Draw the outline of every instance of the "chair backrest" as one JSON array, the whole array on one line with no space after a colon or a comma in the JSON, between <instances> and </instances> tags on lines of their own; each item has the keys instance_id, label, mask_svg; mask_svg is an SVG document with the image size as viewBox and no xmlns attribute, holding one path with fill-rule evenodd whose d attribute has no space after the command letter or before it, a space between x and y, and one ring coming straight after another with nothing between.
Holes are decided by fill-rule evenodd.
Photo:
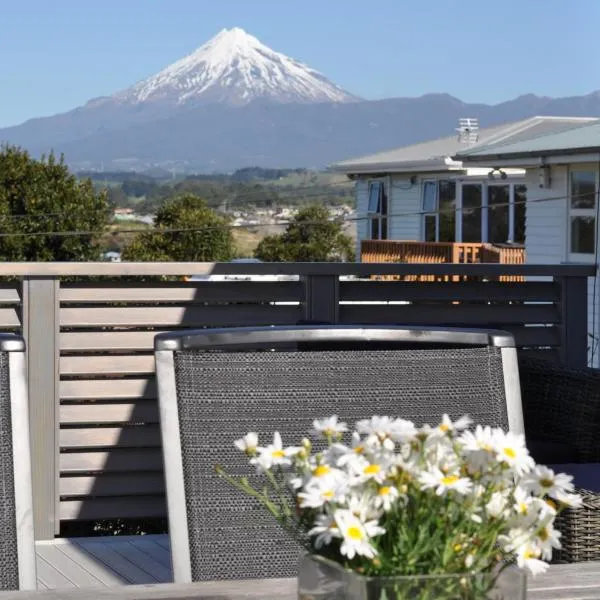
<instances>
[{"instance_id":1,"label":"chair backrest","mask_svg":"<svg viewBox=\"0 0 600 600\"><path fill-rule=\"evenodd\" d=\"M0 480L2 484L0 488L0 590L35 589L37 585L33 521L28 399L25 360L25 344L21 337L10 334L0 334Z\"/></svg>"},{"instance_id":2,"label":"chair backrest","mask_svg":"<svg viewBox=\"0 0 600 600\"><path fill-rule=\"evenodd\" d=\"M313 419L336 414L351 425L357 420L375 415L401 416L417 423L437 423L444 412L455 418L467 413L476 421L523 433L517 362L513 336L503 332L445 329L348 326L298 326L286 327L210 329L157 335L155 349L173 567L175 582L224 579L295 576L300 550L296 543L288 539L268 513L216 476L214 466L221 463L231 473L257 477L246 458L234 448L233 441L251 430L271 439L274 429L281 432L285 444L296 443L310 431Z\"/></svg>"}]
</instances>

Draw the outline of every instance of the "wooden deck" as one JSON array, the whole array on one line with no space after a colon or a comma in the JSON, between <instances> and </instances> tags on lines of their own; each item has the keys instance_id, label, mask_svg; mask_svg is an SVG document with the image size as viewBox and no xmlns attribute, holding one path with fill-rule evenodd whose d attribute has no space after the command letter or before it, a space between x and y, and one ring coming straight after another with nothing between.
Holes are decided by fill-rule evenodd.
<instances>
[{"instance_id":1,"label":"wooden deck","mask_svg":"<svg viewBox=\"0 0 600 600\"><path fill-rule=\"evenodd\" d=\"M38 589L93 588L112 587L133 584L151 584L172 582L169 543L167 535L149 535L60 539L36 543Z\"/></svg>"}]
</instances>

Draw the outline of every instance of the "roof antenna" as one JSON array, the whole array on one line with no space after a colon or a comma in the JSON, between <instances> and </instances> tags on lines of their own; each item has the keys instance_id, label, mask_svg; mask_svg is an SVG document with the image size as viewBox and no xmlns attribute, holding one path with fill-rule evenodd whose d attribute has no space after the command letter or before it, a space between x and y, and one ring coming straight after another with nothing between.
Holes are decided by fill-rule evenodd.
<instances>
[{"instance_id":1,"label":"roof antenna","mask_svg":"<svg viewBox=\"0 0 600 600\"><path fill-rule=\"evenodd\" d=\"M456 130L458 133L458 141L463 144L470 145L474 144L478 141L479 129L478 119L474 118L459 118L459 126Z\"/></svg>"}]
</instances>

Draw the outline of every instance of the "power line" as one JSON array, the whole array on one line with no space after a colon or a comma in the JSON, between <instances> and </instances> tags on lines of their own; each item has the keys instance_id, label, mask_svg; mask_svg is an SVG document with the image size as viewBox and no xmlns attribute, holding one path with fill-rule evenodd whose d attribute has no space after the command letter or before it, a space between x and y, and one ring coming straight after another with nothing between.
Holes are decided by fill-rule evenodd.
<instances>
[{"instance_id":1,"label":"power line","mask_svg":"<svg viewBox=\"0 0 600 600\"><path fill-rule=\"evenodd\" d=\"M432 215L432 211L421 210L408 212L381 214L377 213L375 217L369 213L363 216L336 218L325 221L305 222L285 221L277 223L235 224L227 224L215 226L186 228L158 228L142 230L138 228L132 229L110 229L99 231L13 232L0 233L0 237L21 237L25 236L38 237L42 236L55 237L88 236L97 236L109 234L140 233L151 234L199 232L228 229L256 229L266 227L283 227L293 224L304 226L319 226L325 223L350 223L380 218ZM570 199L581 196L587 196L583 193L578 195L560 196L545 198L519 200L512 203L513 205L530 204ZM436 214L448 214L460 212L463 208L456 207L435 211ZM478 206L469 209L470 211L481 210L488 210L490 206ZM511 205L510 202L494 204L494 208Z\"/></svg>"}]
</instances>

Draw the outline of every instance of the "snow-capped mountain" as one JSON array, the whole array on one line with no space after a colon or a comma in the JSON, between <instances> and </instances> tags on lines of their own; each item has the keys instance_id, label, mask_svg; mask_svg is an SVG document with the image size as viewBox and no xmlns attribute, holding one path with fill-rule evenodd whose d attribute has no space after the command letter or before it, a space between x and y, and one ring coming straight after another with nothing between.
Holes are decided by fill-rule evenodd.
<instances>
[{"instance_id":1,"label":"snow-capped mountain","mask_svg":"<svg viewBox=\"0 0 600 600\"><path fill-rule=\"evenodd\" d=\"M331 82L322 74L304 64L271 49L241 28L224 29L191 54L169 66L157 74L137 83L133 86L112 96L111 100L128 104L156 102L174 105L220 102L241 105L260 98L285 103L349 102L359 100Z\"/></svg>"}]
</instances>

